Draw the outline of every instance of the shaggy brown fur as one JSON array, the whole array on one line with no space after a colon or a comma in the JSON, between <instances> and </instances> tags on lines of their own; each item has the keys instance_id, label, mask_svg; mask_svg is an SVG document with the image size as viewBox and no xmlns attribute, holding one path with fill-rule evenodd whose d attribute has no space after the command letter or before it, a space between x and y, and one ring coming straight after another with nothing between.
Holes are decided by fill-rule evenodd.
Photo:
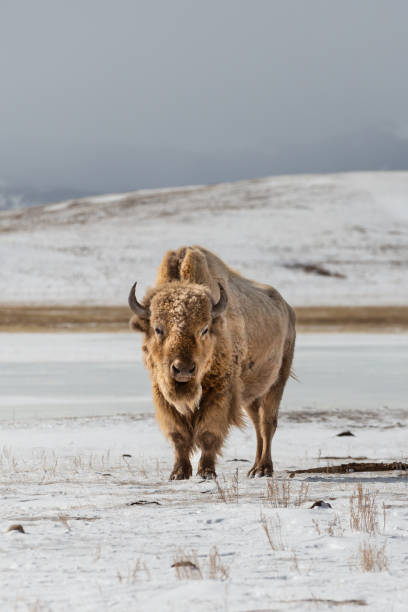
<instances>
[{"instance_id":1,"label":"shaggy brown fur","mask_svg":"<svg viewBox=\"0 0 408 612\"><path fill-rule=\"evenodd\" d=\"M231 425L243 425L243 408L252 420L256 431L257 447L254 465L249 472L249 476L270 476L273 471L271 455L271 441L276 430L279 405L287 379L290 373L295 343L295 315L293 310L273 287L246 279L225 265L216 255L201 247L184 247L166 254L159 268L155 286L148 291L141 306L132 302L132 291L130 298L131 307L137 314L129 321L132 329L144 332L143 352L145 364L151 375L157 418L164 433L172 442L175 452L175 464L170 479L188 479L192 473L190 456L197 447L202 451L197 473L204 478L215 477L215 462ZM223 301L223 288L228 301L225 311L217 317L213 314Z\"/></svg>"}]
</instances>

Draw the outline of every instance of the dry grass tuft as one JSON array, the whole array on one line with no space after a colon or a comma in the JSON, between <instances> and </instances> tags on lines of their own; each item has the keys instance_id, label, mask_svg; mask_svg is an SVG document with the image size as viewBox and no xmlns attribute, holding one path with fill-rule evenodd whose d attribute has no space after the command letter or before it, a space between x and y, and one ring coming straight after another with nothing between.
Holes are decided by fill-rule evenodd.
<instances>
[{"instance_id":1,"label":"dry grass tuft","mask_svg":"<svg viewBox=\"0 0 408 612\"><path fill-rule=\"evenodd\" d=\"M11 454L11 450L7 447L3 446L0 452L0 467L2 471L15 473L18 469L18 464L15 456Z\"/></svg>"},{"instance_id":2,"label":"dry grass tuft","mask_svg":"<svg viewBox=\"0 0 408 612\"><path fill-rule=\"evenodd\" d=\"M381 546L374 543L366 542L361 544L359 550L359 564L362 570L366 572L378 572L388 570L388 560L386 554L386 542Z\"/></svg>"},{"instance_id":3,"label":"dry grass tuft","mask_svg":"<svg viewBox=\"0 0 408 612\"><path fill-rule=\"evenodd\" d=\"M188 553L180 549L177 554L171 567L174 567L176 571L176 575L179 580L192 579L203 579L203 575L198 559L196 551L192 551Z\"/></svg>"},{"instance_id":4,"label":"dry grass tuft","mask_svg":"<svg viewBox=\"0 0 408 612\"><path fill-rule=\"evenodd\" d=\"M60 521L65 527L68 531L71 531L71 528L68 521L69 517L61 513L59 514L58 515L58 521Z\"/></svg>"},{"instance_id":5,"label":"dry grass tuft","mask_svg":"<svg viewBox=\"0 0 408 612\"><path fill-rule=\"evenodd\" d=\"M362 483L360 481L357 485L350 499L350 528L355 531L363 531L373 535L377 529L378 511L376 497L376 493L368 490L364 490Z\"/></svg>"},{"instance_id":6,"label":"dry grass tuft","mask_svg":"<svg viewBox=\"0 0 408 612\"><path fill-rule=\"evenodd\" d=\"M300 568L297 556L296 551L293 550L292 553L292 567L293 571L300 573Z\"/></svg>"},{"instance_id":7,"label":"dry grass tuft","mask_svg":"<svg viewBox=\"0 0 408 612\"><path fill-rule=\"evenodd\" d=\"M36 600L33 604L27 604L27 610L30 612L49 612L52 610L48 606L40 602L40 600Z\"/></svg>"},{"instance_id":8,"label":"dry grass tuft","mask_svg":"<svg viewBox=\"0 0 408 612\"><path fill-rule=\"evenodd\" d=\"M223 562L218 550L215 546L209 551L208 560L204 567L199 563L196 550L189 553L179 550L171 567L175 567L176 575L179 580L194 580L207 578L214 580L226 580L229 576L229 568Z\"/></svg>"},{"instance_id":9,"label":"dry grass tuft","mask_svg":"<svg viewBox=\"0 0 408 612\"><path fill-rule=\"evenodd\" d=\"M223 563L218 551L217 547L214 546L210 551L209 556L209 562L208 579L217 579L226 580L229 576L229 568L225 565Z\"/></svg>"},{"instance_id":10,"label":"dry grass tuft","mask_svg":"<svg viewBox=\"0 0 408 612\"><path fill-rule=\"evenodd\" d=\"M281 551L286 550L287 547L284 542L282 531L282 527L279 515L275 515L268 520L261 512L260 520L270 546L273 551Z\"/></svg>"},{"instance_id":11,"label":"dry grass tuft","mask_svg":"<svg viewBox=\"0 0 408 612\"><path fill-rule=\"evenodd\" d=\"M304 504L308 497L309 489L309 485L302 481L296 491L294 484L291 480L284 480L280 481L274 478L269 478L266 483L266 492L263 499L269 504L276 508L293 506L298 507Z\"/></svg>"},{"instance_id":12,"label":"dry grass tuft","mask_svg":"<svg viewBox=\"0 0 408 612\"><path fill-rule=\"evenodd\" d=\"M142 562L139 558L133 567L129 565L126 573L124 574L118 571L117 576L119 583L129 584L133 584L142 578L143 574L146 580L150 580L151 576L150 572L145 562Z\"/></svg>"},{"instance_id":13,"label":"dry grass tuft","mask_svg":"<svg viewBox=\"0 0 408 612\"><path fill-rule=\"evenodd\" d=\"M219 478L216 479L217 490L218 496L218 500L225 503L238 503L239 499L239 473L237 468L234 473L230 482L223 476L221 483Z\"/></svg>"},{"instance_id":14,"label":"dry grass tuft","mask_svg":"<svg viewBox=\"0 0 408 612\"><path fill-rule=\"evenodd\" d=\"M333 537L336 536L343 536L344 534L344 530L342 526L340 516L336 513L331 521L329 521L327 527L327 531L328 535Z\"/></svg>"},{"instance_id":15,"label":"dry grass tuft","mask_svg":"<svg viewBox=\"0 0 408 612\"><path fill-rule=\"evenodd\" d=\"M331 520L329 520L327 524L325 530L323 527L322 522L318 522L316 519L312 519L312 523L318 535L322 535L322 533L326 533L330 536L335 537L344 536L344 529L341 523L340 516L336 513Z\"/></svg>"}]
</instances>

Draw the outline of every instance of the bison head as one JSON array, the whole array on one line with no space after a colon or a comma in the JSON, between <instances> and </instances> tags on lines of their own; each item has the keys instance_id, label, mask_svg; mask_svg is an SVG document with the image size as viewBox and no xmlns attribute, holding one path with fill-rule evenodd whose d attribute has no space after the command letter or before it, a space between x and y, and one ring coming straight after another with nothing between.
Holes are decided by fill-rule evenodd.
<instances>
[{"instance_id":1,"label":"bison head","mask_svg":"<svg viewBox=\"0 0 408 612\"><path fill-rule=\"evenodd\" d=\"M223 287L219 284L220 296L218 303L213 302L209 289L201 285L172 282L154 288L147 294L143 306L138 302L135 294L136 282L129 293L129 306L135 314L131 321L132 328L144 332L145 336L143 346L145 363L151 374L153 381L157 383L165 399L183 415L193 411L199 406L202 390L201 384L204 376L210 367L213 356L219 321L218 317L225 311L228 302L226 293Z\"/></svg>"}]
</instances>

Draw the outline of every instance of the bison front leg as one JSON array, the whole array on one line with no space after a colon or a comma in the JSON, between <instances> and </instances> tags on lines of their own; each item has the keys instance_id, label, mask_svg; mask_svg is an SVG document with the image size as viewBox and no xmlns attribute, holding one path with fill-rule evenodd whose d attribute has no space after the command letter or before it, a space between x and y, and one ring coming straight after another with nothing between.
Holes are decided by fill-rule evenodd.
<instances>
[{"instance_id":1,"label":"bison front leg","mask_svg":"<svg viewBox=\"0 0 408 612\"><path fill-rule=\"evenodd\" d=\"M158 386L154 384L153 389L153 395L156 407L156 417L164 434L172 443L174 450L174 464L173 469L170 475L170 480L176 480L189 479L192 474L192 468L190 458L193 446L193 433L191 425L184 416L179 414L176 409L167 402L163 396Z\"/></svg>"},{"instance_id":2,"label":"bison front leg","mask_svg":"<svg viewBox=\"0 0 408 612\"><path fill-rule=\"evenodd\" d=\"M170 437L174 445L175 459L173 469L170 475L170 480L176 480L189 479L192 475L192 468L190 460L190 455L192 447L192 442L191 437L184 435L179 432L172 432L169 437Z\"/></svg>"},{"instance_id":3,"label":"bison front leg","mask_svg":"<svg viewBox=\"0 0 408 612\"><path fill-rule=\"evenodd\" d=\"M198 466L197 474L203 478L208 479L216 478L216 474L215 467L217 456L220 452L228 432L230 425L230 415L235 414L230 403L234 401L234 397L225 390L225 386L220 385L220 389L215 393L210 393L201 400L200 410L201 414L195 428L195 440L201 451L201 456Z\"/></svg>"},{"instance_id":4,"label":"bison front leg","mask_svg":"<svg viewBox=\"0 0 408 612\"><path fill-rule=\"evenodd\" d=\"M202 431L197 437L197 443L202 452L198 466L197 475L198 475L205 479L212 479L216 478L215 466L217 455L221 448L223 441L218 435L210 431Z\"/></svg>"}]
</instances>

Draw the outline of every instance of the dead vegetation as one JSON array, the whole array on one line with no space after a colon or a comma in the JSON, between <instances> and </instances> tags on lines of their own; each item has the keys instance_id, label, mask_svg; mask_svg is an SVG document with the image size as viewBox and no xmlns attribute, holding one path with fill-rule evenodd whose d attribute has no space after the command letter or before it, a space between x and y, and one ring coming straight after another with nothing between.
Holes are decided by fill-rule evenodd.
<instances>
[{"instance_id":1,"label":"dead vegetation","mask_svg":"<svg viewBox=\"0 0 408 612\"><path fill-rule=\"evenodd\" d=\"M121 573L120 571L117 572L117 576L119 583L123 583L128 585L133 584L143 579L146 580L151 580L151 574L145 562L144 562L139 559L137 559L134 565L129 565L126 572Z\"/></svg>"},{"instance_id":2,"label":"dead vegetation","mask_svg":"<svg viewBox=\"0 0 408 612\"><path fill-rule=\"evenodd\" d=\"M70 517L64 514L60 513L59 515L58 513L58 519L64 526L68 531L71 531L71 528L69 524L68 520Z\"/></svg>"},{"instance_id":3,"label":"dead vegetation","mask_svg":"<svg viewBox=\"0 0 408 612\"><path fill-rule=\"evenodd\" d=\"M333 466L322 466L313 468L296 470L290 473L290 478L293 478L295 474L312 473L339 474L344 474L356 472L371 472L394 471L408 471L408 463L395 461L391 463L375 462L363 463L351 462Z\"/></svg>"},{"instance_id":4,"label":"dead vegetation","mask_svg":"<svg viewBox=\"0 0 408 612\"><path fill-rule=\"evenodd\" d=\"M82 480L84 476L89 479L111 478L117 484L126 485L138 484L141 479L146 479L154 473L159 477L163 478L163 471L159 461L152 462L147 466L143 460L124 457L120 454L111 454L110 448L101 453L89 452L77 453L72 455L58 456L53 450L33 449L30 456L23 457L16 455L8 446L3 446L0 450L0 483L14 482L19 481L26 483L31 482L42 484L51 484L59 481L70 482Z\"/></svg>"},{"instance_id":5,"label":"dead vegetation","mask_svg":"<svg viewBox=\"0 0 408 612\"><path fill-rule=\"evenodd\" d=\"M208 557L203 564L199 563L197 552L195 551L186 552L181 549L178 551L171 567L175 568L176 576L179 580L194 580L207 578L214 580L226 580L229 576L229 568L223 562L216 546L213 546L210 551Z\"/></svg>"},{"instance_id":6,"label":"dead vegetation","mask_svg":"<svg viewBox=\"0 0 408 612\"><path fill-rule=\"evenodd\" d=\"M222 561L221 557L218 552L217 547L213 547L209 553L208 562L208 579L217 579L226 580L229 576L229 569Z\"/></svg>"},{"instance_id":7,"label":"dead vegetation","mask_svg":"<svg viewBox=\"0 0 408 612\"><path fill-rule=\"evenodd\" d=\"M300 306L295 308L297 319L297 328L298 332L325 331L371 332L390 332L408 329L408 306L403 306Z\"/></svg>"},{"instance_id":8,"label":"dead vegetation","mask_svg":"<svg viewBox=\"0 0 408 612\"><path fill-rule=\"evenodd\" d=\"M378 533L379 529L378 521L379 515L379 510L377 500L377 493L364 488L360 481L355 487L349 499L349 523L351 531L358 531L367 533L371 535ZM335 513L332 519L328 521L327 526L313 518L312 523L319 536L325 533L331 536L340 536L344 535L344 529L339 514ZM386 510L384 502L382 506L383 514L383 530L385 530L386 520Z\"/></svg>"},{"instance_id":9,"label":"dead vegetation","mask_svg":"<svg viewBox=\"0 0 408 612\"><path fill-rule=\"evenodd\" d=\"M196 551L193 551L189 553L180 550L177 554L173 563L171 567L175 568L176 573L176 577L180 580L193 579L203 579L201 568L199 563Z\"/></svg>"},{"instance_id":10,"label":"dead vegetation","mask_svg":"<svg viewBox=\"0 0 408 612\"><path fill-rule=\"evenodd\" d=\"M262 527L264 531L270 546L273 551L282 551L287 549L287 546L284 540L281 521L278 514L272 516L269 520L261 513L260 519Z\"/></svg>"},{"instance_id":11,"label":"dead vegetation","mask_svg":"<svg viewBox=\"0 0 408 612\"><path fill-rule=\"evenodd\" d=\"M386 553L386 543L379 545L373 542L367 542L360 544L358 556L359 565L364 572L380 572L388 569L388 559Z\"/></svg>"},{"instance_id":12,"label":"dead vegetation","mask_svg":"<svg viewBox=\"0 0 408 612\"><path fill-rule=\"evenodd\" d=\"M311 603L317 606L323 605L325 609L337 606L366 606L367 604L366 600L356 599L336 600L313 597L311 598L295 600L278 600L276 603L294 604ZM248 612L267 612L265 609L264 611L258 610L252 610ZM298 609L301 610L300 606Z\"/></svg>"},{"instance_id":13,"label":"dead vegetation","mask_svg":"<svg viewBox=\"0 0 408 612\"><path fill-rule=\"evenodd\" d=\"M15 602L15 606L13 608L14 611L17 612L24 609L24 612L52 612L51 607L37 599L37 600L33 602L29 602L21 598L17 598Z\"/></svg>"},{"instance_id":14,"label":"dead vegetation","mask_svg":"<svg viewBox=\"0 0 408 612\"><path fill-rule=\"evenodd\" d=\"M85 332L101 332L128 331L129 312L128 308L119 306L39 306L29 306L17 305L13 306L1 305L0 332L8 331L41 332L49 331L76 332L80 331Z\"/></svg>"},{"instance_id":15,"label":"dead vegetation","mask_svg":"<svg viewBox=\"0 0 408 612\"><path fill-rule=\"evenodd\" d=\"M378 523L378 512L377 497L376 493L368 490L364 490L362 483L358 483L353 493L350 498L350 528L355 531L363 531L372 535L377 531ZM385 515L384 517L384 524L385 522Z\"/></svg>"},{"instance_id":16,"label":"dead vegetation","mask_svg":"<svg viewBox=\"0 0 408 612\"><path fill-rule=\"evenodd\" d=\"M312 519L312 523L318 535L322 535L326 534L332 537L340 537L344 535L344 531L339 514L336 513L331 520L329 520L325 526L323 523L316 520L317 519Z\"/></svg>"},{"instance_id":17,"label":"dead vegetation","mask_svg":"<svg viewBox=\"0 0 408 612\"><path fill-rule=\"evenodd\" d=\"M237 467L230 481L224 476L222 476L222 479L217 478L216 480L217 492L218 500L225 503L238 503L239 499L239 472Z\"/></svg>"},{"instance_id":18,"label":"dead vegetation","mask_svg":"<svg viewBox=\"0 0 408 612\"><path fill-rule=\"evenodd\" d=\"M58 306L26 306L25 305L1 305L0 331L31 332L57 331L64 332L101 332L105 331L114 332L127 331L130 312L126 306ZM302 332L306 331L392 331L408 329L408 306L300 306L295 308L297 319L297 329Z\"/></svg>"},{"instance_id":19,"label":"dead vegetation","mask_svg":"<svg viewBox=\"0 0 408 612\"><path fill-rule=\"evenodd\" d=\"M321 264L304 263L296 262L294 263L285 264L286 268L294 270L300 270L308 274L313 274L323 276L345 279L347 276L341 273L329 270L329 269Z\"/></svg>"},{"instance_id":20,"label":"dead vegetation","mask_svg":"<svg viewBox=\"0 0 408 612\"><path fill-rule=\"evenodd\" d=\"M293 506L298 507L304 504L308 498L309 490L309 485L303 481L297 486L289 480L279 480L275 478L271 478L266 480L266 489L264 497L262 498L267 504L277 508L281 508Z\"/></svg>"}]
</instances>

